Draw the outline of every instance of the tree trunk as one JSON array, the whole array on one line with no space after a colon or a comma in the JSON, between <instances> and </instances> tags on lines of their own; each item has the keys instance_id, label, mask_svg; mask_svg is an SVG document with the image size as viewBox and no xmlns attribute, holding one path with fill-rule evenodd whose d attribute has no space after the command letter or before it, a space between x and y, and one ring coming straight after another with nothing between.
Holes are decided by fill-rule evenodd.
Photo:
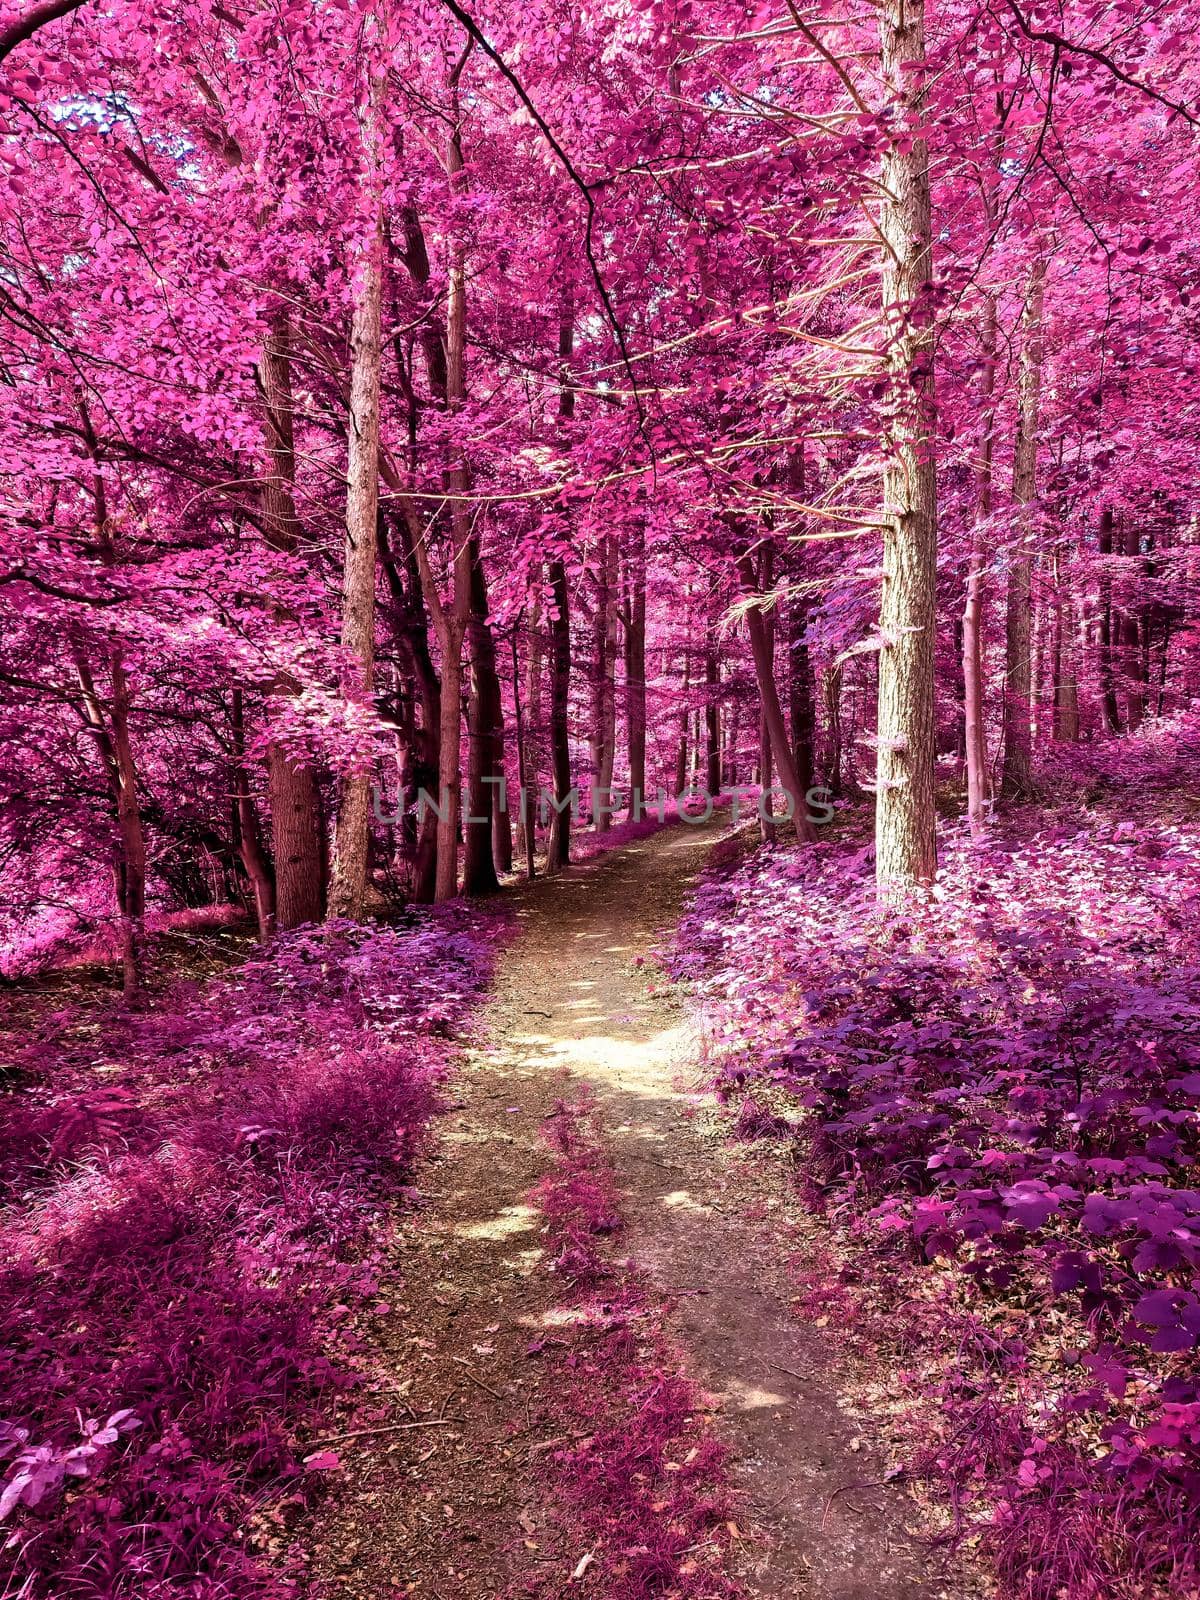
<instances>
[{"instance_id":1,"label":"tree trunk","mask_svg":"<svg viewBox=\"0 0 1200 1600\"><path fill-rule=\"evenodd\" d=\"M759 756L758 760L760 793L758 812L760 838L764 843L773 841L777 835L773 820L771 733L763 698L760 693L759 740ZM761 592L769 592L774 582L772 540L764 539L760 555L758 586ZM772 610L762 619L766 637L766 653L773 666L775 654L775 618ZM792 712L793 754L795 758L797 721L795 699L794 662L790 662L789 688L793 697ZM789 625L792 623L791 606L789 601ZM806 794L809 785L804 783L802 793ZM797 761L797 784L801 783ZM791 642L791 630L789 626L789 646Z\"/></svg>"},{"instance_id":2,"label":"tree trunk","mask_svg":"<svg viewBox=\"0 0 1200 1600\"><path fill-rule=\"evenodd\" d=\"M535 801L533 790L536 786L536 775L532 774L527 756L527 747L520 681L520 667L516 631L514 630L511 643L512 659L512 681L520 809L518 828L518 846L524 858L526 879L533 882L536 874L535 857Z\"/></svg>"},{"instance_id":3,"label":"tree trunk","mask_svg":"<svg viewBox=\"0 0 1200 1600\"><path fill-rule=\"evenodd\" d=\"M1004 745L1001 791L1006 800L1021 801L1033 793L1032 764L1033 667L1032 658L1032 519L1037 490L1036 475L1042 354L1042 314L1046 268L1046 255L1041 255L1032 263L1022 318L1023 341L1018 388L1018 422L1014 453L1013 496L1018 515L1017 542L1010 569L1006 615L1006 691L1004 703Z\"/></svg>"},{"instance_id":4,"label":"tree trunk","mask_svg":"<svg viewBox=\"0 0 1200 1600\"><path fill-rule=\"evenodd\" d=\"M410 735L408 782L403 803L417 806L410 837L412 855L408 871L408 892L415 903L429 903L434 899L437 821L434 809L421 801L421 792L431 793L438 783L441 690L430 649L427 614L422 602L420 572L407 520L402 517L394 523L403 553L403 566L394 558L387 517L381 517L378 526L380 555L389 588L393 643L399 660L414 685L420 711L419 721L414 714Z\"/></svg>"},{"instance_id":5,"label":"tree trunk","mask_svg":"<svg viewBox=\"0 0 1200 1600\"><path fill-rule=\"evenodd\" d=\"M1120 733L1120 717L1114 670L1114 619L1112 599L1113 510L1108 507L1102 512L1098 534L1099 572L1099 676L1102 694L1102 709L1105 728L1110 735Z\"/></svg>"},{"instance_id":6,"label":"tree trunk","mask_svg":"<svg viewBox=\"0 0 1200 1600\"><path fill-rule=\"evenodd\" d=\"M498 785L491 780L502 775L503 736L499 726L501 712L494 640L489 626L487 589L479 549L472 545L471 614L467 632L470 673L468 697L468 776L464 850L463 889L470 896L494 893L500 888L494 851L493 833L499 805ZM508 860L511 867L511 835ZM501 761L496 761L499 742Z\"/></svg>"},{"instance_id":7,"label":"tree trunk","mask_svg":"<svg viewBox=\"0 0 1200 1600\"><path fill-rule=\"evenodd\" d=\"M253 800L245 757L245 737L242 692L237 687L233 691L230 718L232 742L232 772L238 852L253 894L259 942L265 943L274 932L275 912L275 885L270 865L262 845L258 816Z\"/></svg>"},{"instance_id":8,"label":"tree trunk","mask_svg":"<svg viewBox=\"0 0 1200 1600\"><path fill-rule=\"evenodd\" d=\"M704 666L705 670L705 693L704 716L705 738L705 794L715 798L722 790L720 752L720 692L721 688L720 663L715 632L715 616L710 612L706 633Z\"/></svg>"},{"instance_id":9,"label":"tree trunk","mask_svg":"<svg viewBox=\"0 0 1200 1600\"><path fill-rule=\"evenodd\" d=\"M276 892L275 926L284 930L320 920L324 913L327 871L324 809L316 767L272 739L267 750L268 795ZM293 437L289 323L282 312L273 319L259 365L266 443L266 473L262 481L261 502L267 545L287 556L295 552L302 532L294 501L295 459ZM278 700L294 697L299 687L288 675L278 674L269 693Z\"/></svg>"},{"instance_id":10,"label":"tree trunk","mask_svg":"<svg viewBox=\"0 0 1200 1600\"><path fill-rule=\"evenodd\" d=\"M964 707L964 728L968 822L972 838L979 841L984 832L984 809L989 797L985 710L983 615L988 529L992 508L993 472L995 433L995 383L997 359L997 311L995 295L986 295L982 336L983 361L980 402L983 430L977 474L977 502L968 562L965 604L962 619L962 664Z\"/></svg>"},{"instance_id":11,"label":"tree trunk","mask_svg":"<svg viewBox=\"0 0 1200 1600\"><path fill-rule=\"evenodd\" d=\"M569 687L571 652L569 616L569 594L565 563L561 557L550 559L549 570L554 609L552 625L551 676L551 740L552 774L555 805L551 815L547 851L547 872L560 872L570 861L570 792L572 787L569 734Z\"/></svg>"},{"instance_id":12,"label":"tree trunk","mask_svg":"<svg viewBox=\"0 0 1200 1600\"><path fill-rule=\"evenodd\" d=\"M1122 531L1122 545L1127 562L1125 578L1126 603L1123 609L1123 664L1127 687L1126 726L1130 733L1140 728L1145 715L1147 668L1144 646L1144 609L1140 592L1142 572L1140 530L1137 518L1129 515Z\"/></svg>"},{"instance_id":13,"label":"tree trunk","mask_svg":"<svg viewBox=\"0 0 1200 1600\"><path fill-rule=\"evenodd\" d=\"M685 647L684 663L681 693L684 705L680 714L675 773L675 798L684 794L688 782L689 764L689 735L690 709L687 704L690 688L690 657Z\"/></svg>"},{"instance_id":14,"label":"tree trunk","mask_svg":"<svg viewBox=\"0 0 1200 1600\"><path fill-rule=\"evenodd\" d=\"M882 281L889 387L889 452L884 481L885 522L878 673L876 808L876 881L885 900L909 884L930 882L937 866L934 794L934 645L937 538L933 309L930 299L932 260L928 150L925 139L911 136L925 115L924 0L884 0L881 12L881 70L897 117L882 166L883 192L880 222L885 247Z\"/></svg>"},{"instance_id":15,"label":"tree trunk","mask_svg":"<svg viewBox=\"0 0 1200 1600\"><path fill-rule=\"evenodd\" d=\"M772 642L761 602L747 607L746 617L760 699L767 726L772 756L791 810L790 822L798 842L802 844L815 842L815 831L808 816L805 792L801 788L775 679ZM739 560L739 571L744 591L748 596L756 597L760 595L751 557L745 554Z\"/></svg>"},{"instance_id":16,"label":"tree trunk","mask_svg":"<svg viewBox=\"0 0 1200 1600\"><path fill-rule=\"evenodd\" d=\"M551 638L551 756L555 806L551 817L547 850L547 872L558 873L570 862L570 818L569 796L572 788L569 734L569 700L571 655L569 597L565 558L557 554L548 563L554 610ZM575 390L570 370L574 346L574 300L568 286L561 301L558 348L561 370L559 397L559 417L565 432L575 413Z\"/></svg>"},{"instance_id":17,"label":"tree trunk","mask_svg":"<svg viewBox=\"0 0 1200 1600\"><path fill-rule=\"evenodd\" d=\"M341 688L346 702L370 706L374 679L374 622L379 488L382 214L377 211L358 266L362 275L356 291L351 330L346 523L341 644L348 657ZM328 914L331 918L362 919L368 866L371 773L361 766L344 774L339 783Z\"/></svg>"},{"instance_id":18,"label":"tree trunk","mask_svg":"<svg viewBox=\"0 0 1200 1600\"><path fill-rule=\"evenodd\" d=\"M114 869L121 929L124 998L132 999L140 986L146 886L146 844L138 793L138 776L129 721L130 699L128 679L118 646L108 650L110 693L107 721L81 649L76 650L75 657L87 718L99 743L116 815L119 844ZM113 568L116 558L107 508L106 491L99 449L85 401L79 401L84 436L92 464L92 494L97 546L103 566Z\"/></svg>"},{"instance_id":19,"label":"tree trunk","mask_svg":"<svg viewBox=\"0 0 1200 1600\"><path fill-rule=\"evenodd\" d=\"M592 827L597 832L607 831L612 820L605 806L610 796L615 760L616 710L616 663L618 604L618 551L615 537L607 534L601 541L594 631L593 682L593 718L591 750L594 783Z\"/></svg>"},{"instance_id":20,"label":"tree trunk","mask_svg":"<svg viewBox=\"0 0 1200 1600\"><path fill-rule=\"evenodd\" d=\"M635 818L638 801L645 798L647 725L646 652L646 577L644 524L639 520L633 535L633 547L626 562L626 587L627 603L624 659L629 776L631 791L629 799L630 817Z\"/></svg>"},{"instance_id":21,"label":"tree trunk","mask_svg":"<svg viewBox=\"0 0 1200 1600\"><path fill-rule=\"evenodd\" d=\"M826 777L832 793L839 796L842 791L842 733L841 694L843 678L843 667L838 664L828 667L823 676L823 694L829 743L826 767Z\"/></svg>"}]
</instances>

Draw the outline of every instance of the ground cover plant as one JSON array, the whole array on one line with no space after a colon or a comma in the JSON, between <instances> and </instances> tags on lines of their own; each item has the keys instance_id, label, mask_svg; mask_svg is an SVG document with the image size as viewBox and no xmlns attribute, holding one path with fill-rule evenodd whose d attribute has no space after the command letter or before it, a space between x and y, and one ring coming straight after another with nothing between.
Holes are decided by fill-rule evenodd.
<instances>
[{"instance_id":1,"label":"ground cover plant","mask_svg":"<svg viewBox=\"0 0 1200 1600\"><path fill-rule=\"evenodd\" d=\"M150 1011L103 1010L86 1028L52 1017L36 1050L26 1051L24 1096L6 1121L0 1169L5 1204L0 1278L3 1562L8 1593L291 1595L297 1577L289 1526L338 1463L336 1453L309 1448L340 1404L354 1404L354 1338L338 1328L374 1297L388 1233L387 1207L414 1170L448 1065L447 1031L468 1006L486 976L485 947L448 917L425 915L402 927L293 934L262 959L201 983L178 980Z\"/></svg>"},{"instance_id":2,"label":"ground cover plant","mask_svg":"<svg viewBox=\"0 0 1200 1600\"><path fill-rule=\"evenodd\" d=\"M925 903L880 911L857 840L797 855L767 854L715 871L693 900L672 965L694 981L711 1043L714 1078L742 1137L787 1141L801 1194L851 1247L842 1307L872 1336L899 1347L925 1377L909 1416L914 1458L952 1497L959 1534L981 1528L1012 1591L1040 1596L1188 1592L1197 1583L1190 1520L1200 1473L1197 1122L1200 1087L1200 864L1193 827L1156 819L1155 810L1194 778L1200 750L1190 723L1145 749L1133 785L1092 770L1103 804L1087 812L1072 804L994 834L984 851L949 833L936 891ZM1075 757L1063 792L1077 791L1084 763ZM808 1282L808 1303L828 1310L823 1294Z\"/></svg>"}]
</instances>

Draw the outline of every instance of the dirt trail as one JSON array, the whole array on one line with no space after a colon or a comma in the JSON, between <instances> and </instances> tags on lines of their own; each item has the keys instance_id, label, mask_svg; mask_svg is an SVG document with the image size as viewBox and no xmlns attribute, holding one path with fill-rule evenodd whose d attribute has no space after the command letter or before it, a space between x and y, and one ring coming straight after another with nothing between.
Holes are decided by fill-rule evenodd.
<instances>
[{"instance_id":1,"label":"dirt trail","mask_svg":"<svg viewBox=\"0 0 1200 1600\"><path fill-rule=\"evenodd\" d=\"M416 1419L449 1416L461 1420L395 1434L357 1471L348 1532L340 1528L322 1565L347 1596L404 1594L474 1600L497 1593L530 1562L552 1562L568 1574L574 1552L556 1550L544 1538L529 1469L546 1439L537 1407L537 1370L525 1355L531 1333L554 1315L551 1275L538 1270L539 1226L524 1197L548 1166L538 1126L564 1088L562 1069L595 1092L628 1223L620 1245L675 1304L670 1326L694 1380L720 1399L719 1423L745 1528L740 1576L751 1596L776 1600L930 1600L946 1591L926 1575L927 1551L906 1530L918 1518L901 1485L885 1482L866 1426L840 1405L836 1359L819 1333L790 1314L762 1189L747 1197L695 1112L696 1046L674 992L645 956L667 940L715 835L710 830L678 825L601 858L597 863L513 892L520 932L503 954L477 1049L458 1083L462 1103L444 1125L441 1154L429 1177L430 1209L406 1235L397 1263L408 1303L376 1336L382 1385L403 1381Z\"/></svg>"}]
</instances>

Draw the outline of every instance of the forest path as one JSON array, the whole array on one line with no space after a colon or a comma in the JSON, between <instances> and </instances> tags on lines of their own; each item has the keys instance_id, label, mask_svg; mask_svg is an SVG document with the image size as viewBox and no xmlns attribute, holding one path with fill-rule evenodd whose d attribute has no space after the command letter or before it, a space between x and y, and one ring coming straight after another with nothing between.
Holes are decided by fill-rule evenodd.
<instances>
[{"instance_id":1,"label":"forest path","mask_svg":"<svg viewBox=\"0 0 1200 1600\"><path fill-rule=\"evenodd\" d=\"M568 872L512 891L518 930L503 950L476 1047L455 1082L457 1098L427 1177L430 1208L404 1229L396 1266L403 1275L403 1315L376 1335L386 1387L407 1374L403 1392L416 1417L453 1416L456 1426L417 1428L385 1441L351 1490L350 1529L337 1529L323 1565L343 1594L469 1600L522 1590L521 1568L546 1573L556 1596L584 1593L568 1576L581 1551L558 1550L543 1521L532 1467L549 1441L538 1408L539 1365L525 1354L531 1336L554 1316L554 1276L539 1268L540 1219L528 1204L529 1191L550 1165L539 1127L557 1100L586 1085L594 1091L601 1136L615 1171L626 1225L616 1244L673 1306L667 1326L692 1380L714 1397L743 1539L737 1545L738 1577L755 1600L930 1600L945 1592L926 1575L929 1552L906 1531L920 1520L902 1485L884 1480L867 1423L843 1409L836 1354L819 1330L792 1314L778 1234L761 1183L747 1193L695 1094L699 1047L676 991L648 956L669 941L689 889L717 835L716 828L679 824ZM397 1468L414 1486L396 1493Z\"/></svg>"}]
</instances>

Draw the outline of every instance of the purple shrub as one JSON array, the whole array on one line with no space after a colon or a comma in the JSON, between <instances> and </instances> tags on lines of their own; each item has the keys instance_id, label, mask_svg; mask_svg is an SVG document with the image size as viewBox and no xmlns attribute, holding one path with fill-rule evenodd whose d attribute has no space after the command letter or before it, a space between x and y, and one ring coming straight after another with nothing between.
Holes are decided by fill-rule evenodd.
<instances>
[{"instance_id":1,"label":"purple shrub","mask_svg":"<svg viewBox=\"0 0 1200 1600\"><path fill-rule=\"evenodd\" d=\"M946 841L935 895L900 914L879 911L862 857L831 843L797 854L770 852L706 877L682 928L674 968L695 984L718 1091L735 1112L734 1132L787 1140L797 1160L799 1192L840 1236L862 1280L858 1321L868 1335L895 1343L900 1324L936 1372L939 1350L958 1350L915 1411L940 1429L923 1465L947 1481L963 1527L983 1523L1007 1592L1034 1600L1141 1594L1153 1582L1175 1592L1198 1577L1186 1524L1200 1506L1200 1191L1195 1182L1200 1071L1200 855L1191 832L1169 826L1063 818L1032 840ZM954 1271L954 1303L925 1311L924 1274ZM1021 1308L1021 1338L1013 1339L1008 1307Z\"/></svg>"},{"instance_id":2,"label":"purple shrub","mask_svg":"<svg viewBox=\"0 0 1200 1600\"><path fill-rule=\"evenodd\" d=\"M304 1470L302 1441L327 1423L333 1404L353 1391L353 1338L341 1328L346 1310L375 1292L382 1210L422 1148L446 1059L440 1036L462 1017L487 976L482 946L465 936L457 919L428 916L404 928L298 934L206 988L180 983L152 1013L109 1012L96 1036L50 1043L27 1094L9 1100L9 1134L0 1144L0 1179L9 1204L0 1222L0 1435L0 1574L10 1593L106 1597L177 1595L282 1600L297 1588L285 1554L289 1529L321 1478ZM101 1089L80 1095L98 1059L122 1065ZM269 1539L279 1552L269 1563L260 1552Z\"/></svg>"}]
</instances>

